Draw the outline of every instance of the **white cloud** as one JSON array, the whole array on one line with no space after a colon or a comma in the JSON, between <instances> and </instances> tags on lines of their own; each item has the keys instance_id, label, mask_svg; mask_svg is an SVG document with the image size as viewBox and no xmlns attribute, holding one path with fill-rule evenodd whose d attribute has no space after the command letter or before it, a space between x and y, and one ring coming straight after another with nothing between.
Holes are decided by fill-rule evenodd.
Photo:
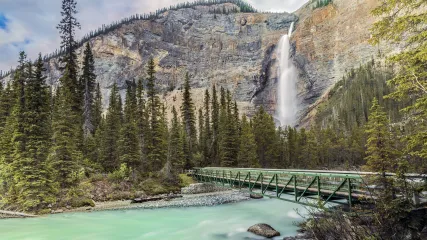
<instances>
[{"instance_id":1,"label":"white cloud","mask_svg":"<svg viewBox=\"0 0 427 240\"><path fill-rule=\"evenodd\" d=\"M46 55L59 47L60 43L59 35L56 26L60 20L60 12L61 0L1 0L1 6L0 13L2 13L10 20L8 23L8 32L0 28L0 70L7 70L16 65L19 50L25 50L30 59L35 59L39 52ZM81 30L77 32L77 36L81 37L90 30L95 30L103 24L108 24L137 13L148 13L160 8L167 7L182 2L193 1L191 0L82 0L77 0L79 13L77 17L82 26ZM309 0L248 0L256 9L267 11L284 12L282 11L293 12ZM30 43L24 44L29 39Z\"/></svg>"}]
</instances>

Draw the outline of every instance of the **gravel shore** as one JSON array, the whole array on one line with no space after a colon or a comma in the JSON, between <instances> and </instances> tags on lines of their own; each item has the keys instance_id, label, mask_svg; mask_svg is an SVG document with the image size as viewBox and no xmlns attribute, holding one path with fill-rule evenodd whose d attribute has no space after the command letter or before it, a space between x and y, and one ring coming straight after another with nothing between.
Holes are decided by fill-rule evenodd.
<instances>
[{"instance_id":1,"label":"gravel shore","mask_svg":"<svg viewBox=\"0 0 427 240\"><path fill-rule=\"evenodd\" d=\"M249 200L249 194L247 193L236 190L230 190L228 191L217 192L211 193L195 194L183 195L183 197L170 200L164 200L149 202L135 204L131 204L131 200L121 201L101 202L97 202L95 207L89 208L84 208L70 209L63 212L75 212L98 211L112 210L135 209L145 209L168 208L195 207L208 206L212 206Z\"/></svg>"}]
</instances>

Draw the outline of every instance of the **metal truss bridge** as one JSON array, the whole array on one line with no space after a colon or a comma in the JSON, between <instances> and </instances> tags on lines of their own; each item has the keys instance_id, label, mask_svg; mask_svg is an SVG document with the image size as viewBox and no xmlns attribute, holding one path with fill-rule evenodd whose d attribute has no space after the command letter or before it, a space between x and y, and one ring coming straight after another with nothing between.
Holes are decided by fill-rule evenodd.
<instances>
[{"instance_id":1,"label":"metal truss bridge","mask_svg":"<svg viewBox=\"0 0 427 240\"><path fill-rule=\"evenodd\" d=\"M319 206L319 199L321 204L332 203L347 204L350 208L355 202L375 198L374 194L376 187L367 185L366 181L375 176L379 173L365 172L328 171L316 170L270 169L230 168L209 168L195 168L191 173L196 180L200 182L208 182L233 188L237 188L247 190L251 193L259 194L264 196L311 206L315 205ZM408 181L416 182L422 184L427 182L427 175L413 174L407 174L406 177ZM393 174L387 174L387 177L393 177Z\"/></svg>"}]
</instances>

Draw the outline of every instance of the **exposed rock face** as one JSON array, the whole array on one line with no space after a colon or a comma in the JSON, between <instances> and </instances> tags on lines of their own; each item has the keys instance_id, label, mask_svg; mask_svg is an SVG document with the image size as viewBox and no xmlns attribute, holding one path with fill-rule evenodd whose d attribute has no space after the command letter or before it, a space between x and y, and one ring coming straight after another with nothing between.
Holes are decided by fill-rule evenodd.
<instances>
[{"instance_id":1,"label":"exposed rock face","mask_svg":"<svg viewBox=\"0 0 427 240\"><path fill-rule=\"evenodd\" d=\"M232 9L236 6L232 4L223 4L219 6L202 6L166 12L160 18L151 21L145 20L136 21L120 27L113 31L90 40L95 59L97 79L102 89L104 106L108 106L108 96L113 83L117 81L123 97L127 81L132 81L145 76L146 64L151 56L157 63L157 82L168 109L181 104L182 94L180 89L186 72L190 73L194 100L197 108L202 106L204 90L215 84L230 89L239 106L241 112L252 114L255 106L263 105L272 114L275 110L277 79L276 45L282 35L287 33L292 22L297 22L292 39L294 62L300 72L298 87L301 118L307 116L313 105L334 83L342 77L346 70L365 62L376 56L380 50L384 53L390 52L385 46L375 47L368 43L370 36L369 29L375 20L370 13L373 8L378 5L379 0L334 0L332 5L313 10L312 5L307 4L293 14L285 13L246 13L212 14L208 12L218 7ZM51 59L47 65L49 83L55 84L61 75L57 59ZM80 63L83 56L83 49L79 48L78 53ZM310 122L304 118L303 123Z\"/></svg>"},{"instance_id":2,"label":"exposed rock face","mask_svg":"<svg viewBox=\"0 0 427 240\"><path fill-rule=\"evenodd\" d=\"M378 46L373 46L368 42L371 36L370 31L372 24L378 20L371 15L371 11L379 4L380 0L360 0L356 1L348 0L334 0L333 3L323 8L313 9L312 5L308 4L303 7L295 13L300 19L292 39L295 50L294 55L294 63L300 71L299 86L299 99L302 104L302 117L313 116L307 113L313 109L313 104L320 99L325 92L345 75L346 71L365 63L373 58L378 58L378 53L387 54L398 47L385 44ZM302 125L309 123L310 118L302 119Z\"/></svg>"},{"instance_id":3,"label":"exposed rock face","mask_svg":"<svg viewBox=\"0 0 427 240\"><path fill-rule=\"evenodd\" d=\"M258 224L251 226L248 230L248 232L254 233L254 234L268 238L272 238L278 236L280 236L280 232L277 231L269 225L267 224Z\"/></svg>"}]
</instances>

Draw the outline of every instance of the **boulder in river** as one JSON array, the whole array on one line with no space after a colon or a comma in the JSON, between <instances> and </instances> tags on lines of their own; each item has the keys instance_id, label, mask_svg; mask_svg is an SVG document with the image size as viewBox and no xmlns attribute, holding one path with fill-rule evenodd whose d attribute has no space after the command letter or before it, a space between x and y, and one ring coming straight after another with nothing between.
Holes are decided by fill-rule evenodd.
<instances>
[{"instance_id":1,"label":"boulder in river","mask_svg":"<svg viewBox=\"0 0 427 240\"><path fill-rule=\"evenodd\" d=\"M254 193L251 193L250 196L250 198L255 199L262 199L263 197L263 195Z\"/></svg>"},{"instance_id":2,"label":"boulder in river","mask_svg":"<svg viewBox=\"0 0 427 240\"><path fill-rule=\"evenodd\" d=\"M269 225L268 224L260 223L262 224L258 224L251 226L248 230L248 232L254 233L254 234L268 238L272 238L278 236L280 236L280 232L277 231Z\"/></svg>"}]
</instances>

